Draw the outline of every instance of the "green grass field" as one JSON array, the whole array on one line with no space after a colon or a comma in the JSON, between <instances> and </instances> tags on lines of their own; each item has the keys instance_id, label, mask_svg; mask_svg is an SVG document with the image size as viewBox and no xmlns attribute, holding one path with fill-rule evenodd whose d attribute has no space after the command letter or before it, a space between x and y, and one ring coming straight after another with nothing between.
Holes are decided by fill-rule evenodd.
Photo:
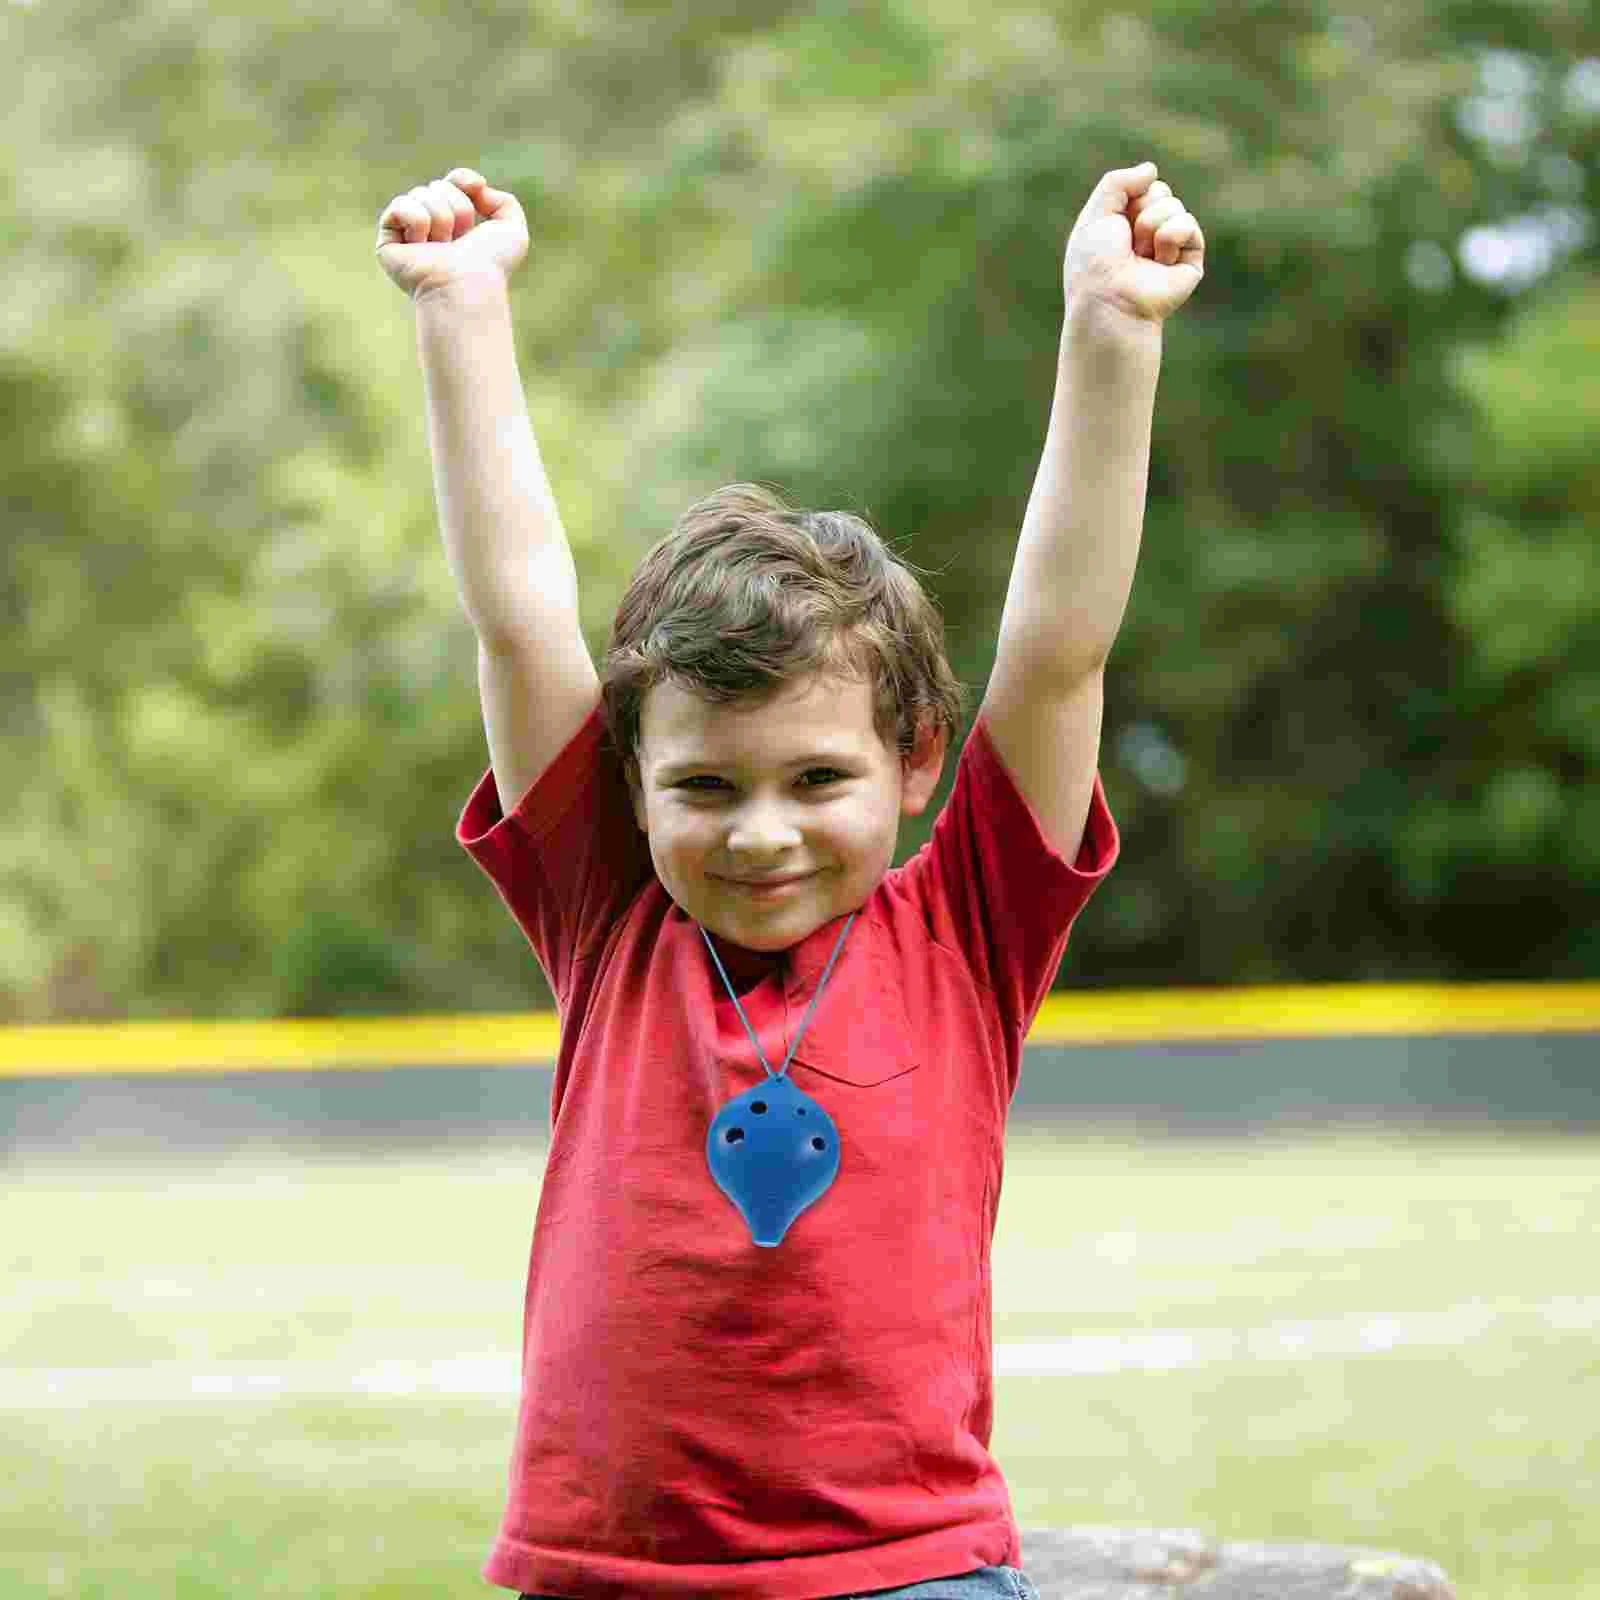
<instances>
[{"instance_id":1,"label":"green grass field","mask_svg":"<svg viewBox=\"0 0 1600 1600\"><path fill-rule=\"evenodd\" d=\"M1600 1600L1600 1139L1334 1137L1279 1143L1067 1138L1014 1128L995 1256L996 1345L1165 1329L1240 1334L1293 1320L1320 1327L1357 1314L1395 1318L1393 1347L1299 1354L1255 1350L1173 1367L998 1378L995 1445L1023 1525L1079 1523L1193 1526L1221 1536L1370 1544L1438 1560L1467 1600ZM306 1160L275 1153L136 1169L30 1162L0 1177L0 1249L7 1285L0 1355L0 1597L155 1600L274 1596L390 1599L491 1593L477 1574L498 1520L515 1395L472 1392L474 1373L514 1370L528 1239L544 1152L506 1153ZM407 1390L419 1369L439 1380Z\"/></svg>"}]
</instances>

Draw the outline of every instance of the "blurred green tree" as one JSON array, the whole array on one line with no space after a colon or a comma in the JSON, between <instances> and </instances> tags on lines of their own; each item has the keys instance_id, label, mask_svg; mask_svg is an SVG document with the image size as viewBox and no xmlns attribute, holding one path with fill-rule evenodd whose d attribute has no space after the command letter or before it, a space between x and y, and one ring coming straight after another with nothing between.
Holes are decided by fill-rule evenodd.
<instances>
[{"instance_id":1,"label":"blurred green tree","mask_svg":"<svg viewBox=\"0 0 1600 1600\"><path fill-rule=\"evenodd\" d=\"M449 833L484 756L467 633L439 550L409 309L370 258L376 215L390 195L465 161L525 200L535 243L513 295L528 398L584 576L584 622L597 658L625 576L688 500L733 477L777 480L802 500L861 509L932 578L958 672L981 691L1050 402L1065 234L1103 170L1153 157L1207 231L1208 281L1167 334L1141 570L1110 674L1103 766L1126 846L1114 883L1076 932L1066 983L1590 975L1600 970L1593 465L1600 323L1593 230L1600 72L1581 6L1312 4L960 7L528 5L318 15L89 3L12 12L0 350L6 509L0 827L0 1010L16 1018L513 1007L549 1001L523 943ZM923 842L931 817L905 829L899 860Z\"/></svg>"}]
</instances>

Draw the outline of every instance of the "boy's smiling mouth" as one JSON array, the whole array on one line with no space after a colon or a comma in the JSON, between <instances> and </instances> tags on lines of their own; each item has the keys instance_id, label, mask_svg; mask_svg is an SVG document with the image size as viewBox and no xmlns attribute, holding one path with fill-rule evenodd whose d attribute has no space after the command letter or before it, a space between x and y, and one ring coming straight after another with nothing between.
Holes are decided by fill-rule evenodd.
<instances>
[{"instance_id":1,"label":"boy's smiling mouth","mask_svg":"<svg viewBox=\"0 0 1600 1600\"><path fill-rule=\"evenodd\" d=\"M778 878L756 879L724 879L724 881L757 897L774 896L786 890L794 888L809 880L812 874L806 874Z\"/></svg>"}]
</instances>

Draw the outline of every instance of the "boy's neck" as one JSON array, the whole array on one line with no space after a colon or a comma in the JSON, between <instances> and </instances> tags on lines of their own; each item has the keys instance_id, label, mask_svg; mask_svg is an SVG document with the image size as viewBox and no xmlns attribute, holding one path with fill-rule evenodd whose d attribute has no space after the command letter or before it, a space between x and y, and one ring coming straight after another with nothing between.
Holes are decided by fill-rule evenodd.
<instances>
[{"instance_id":1,"label":"boy's neck","mask_svg":"<svg viewBox=\"0 0 1600 1600\"><path fill-rule=\"evenodd\" d=\"M708 929L706 931L736 990L740 990L745 984L757 982L785 963L789 954L788 950L760 951L742 946Z\"/></svg>"}]
</instances>

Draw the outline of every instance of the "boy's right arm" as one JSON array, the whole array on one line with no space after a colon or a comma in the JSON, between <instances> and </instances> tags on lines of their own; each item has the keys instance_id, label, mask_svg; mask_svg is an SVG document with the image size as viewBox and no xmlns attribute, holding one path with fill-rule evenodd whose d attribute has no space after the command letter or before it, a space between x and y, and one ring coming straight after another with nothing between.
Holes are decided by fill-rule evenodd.
<instances>
[{"instance_id":1,"label":"boy's right arm","mask_svg":"<svg viewBox=\"0 0 1600 1600\"><path fill-rule=\"evenodd\" d=\"M477 634L481 705L502 815L510 813L599 702L599 681L581 630L575 565L538 450L516 362L507 282L528 252L527 225L515 196L492 188L472 169L456 168L446 178L396 197L380 217L379 258L386 273L413 299L437 505L445 547L466 612Z\"/></svg>"},{"instance_id":2,"label":"boy's right arm","mask_svg":"<svg viewBox=\"0 0 1600 1600\"><path fill-rule=\"evenodd\" d=\"M599 680L581 630L576 568L538 449L518 373L506 286L490 278L471 278L431 291L416 304L417 339L423 372L436 498L444 542L465 609L477 635L481 706L502 814L508 816L599 701Z\"/></svg>"}]
</instances>

